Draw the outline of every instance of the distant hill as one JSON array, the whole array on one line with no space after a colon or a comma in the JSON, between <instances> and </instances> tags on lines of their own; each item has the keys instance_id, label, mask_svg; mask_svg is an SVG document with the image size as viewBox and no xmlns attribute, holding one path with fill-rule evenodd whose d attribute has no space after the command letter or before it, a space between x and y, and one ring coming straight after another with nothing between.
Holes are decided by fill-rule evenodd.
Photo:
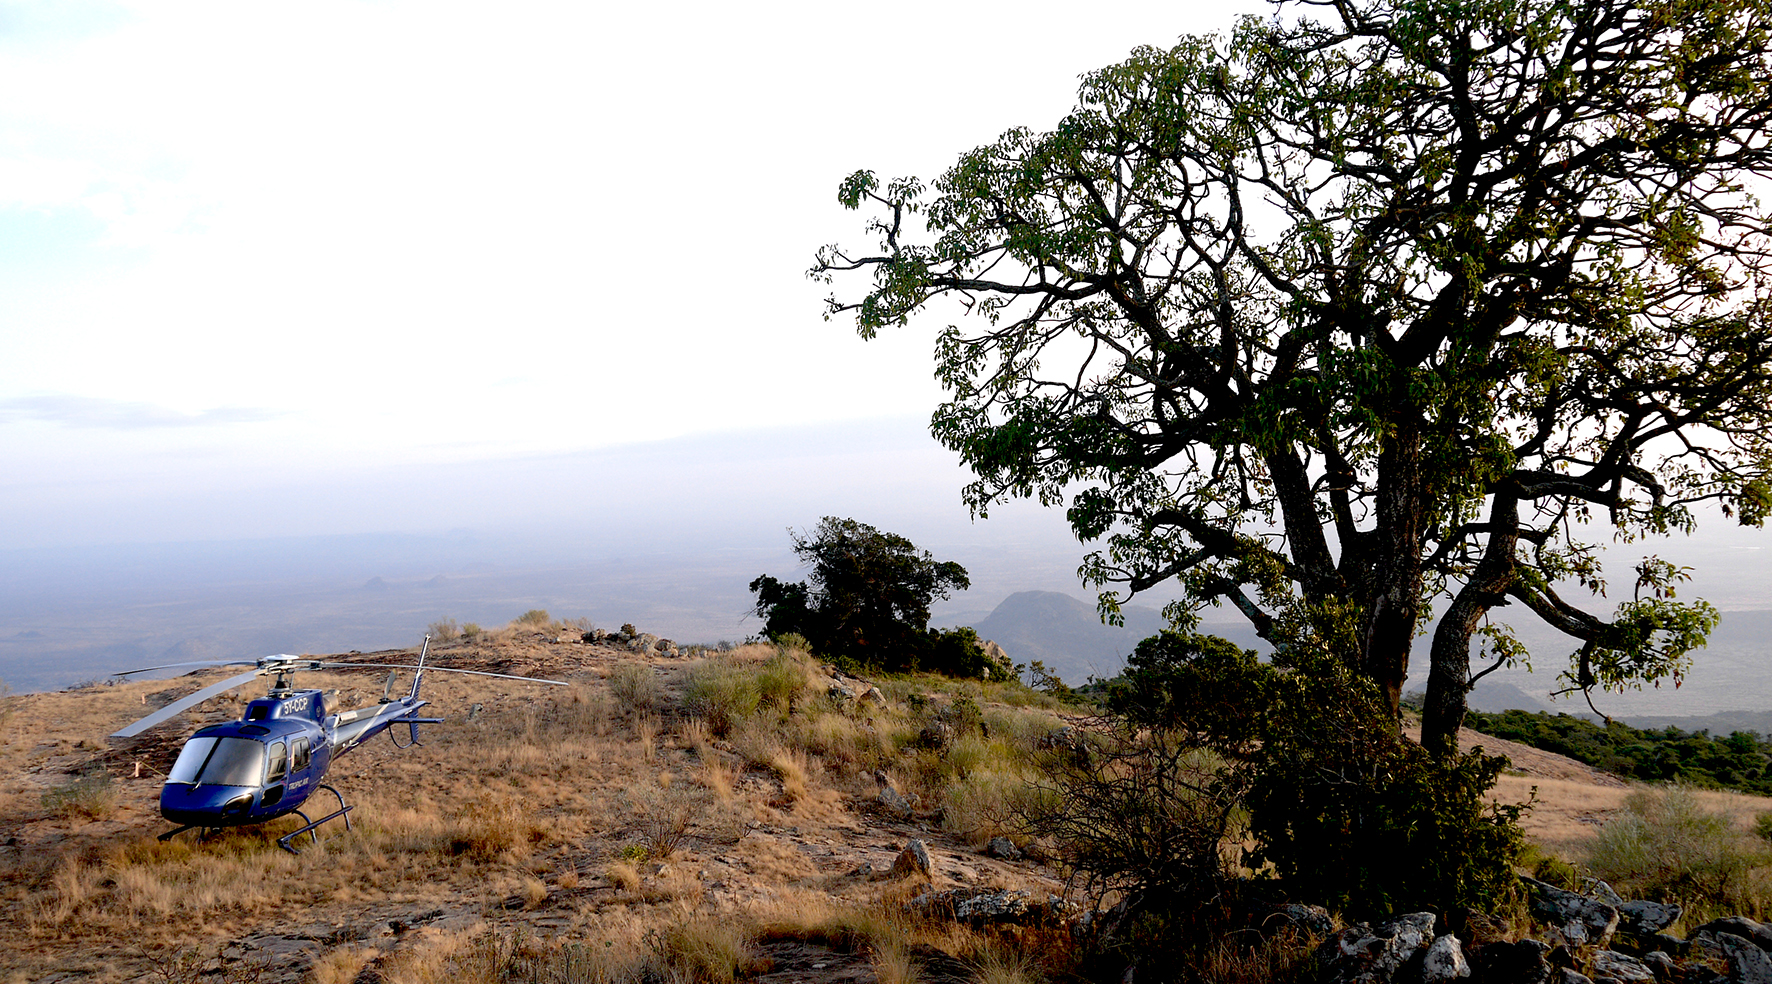
<instances>
[{"instance_id":1,"label":"distant hill","mask_svg":"<svg viewBox=\"0 0 1772 984\"><path fill-rule=\"evenodd\" d=\"M1012 594L984 618L971 624L981 637L1000 644L1015 663L1026 663L1039 659L1069 684L1082 684L1088 677L1105 678L1119 674L1136 643L1168 626L1158 609L1140 606L1124 607L1124 628L1102 624L1092 603L1055 591L1026 591ZM1241 646L1265 651L1266 647L1246 625L1228 624L1202 624L1202 632L1224 636Z\"/></svg>"}]
</instances>

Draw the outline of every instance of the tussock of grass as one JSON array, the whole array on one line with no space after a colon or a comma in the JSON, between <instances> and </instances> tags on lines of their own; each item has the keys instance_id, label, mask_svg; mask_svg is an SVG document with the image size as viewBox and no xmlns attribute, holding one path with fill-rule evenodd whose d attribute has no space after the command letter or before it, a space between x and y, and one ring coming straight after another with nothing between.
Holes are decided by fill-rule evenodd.
<instances>
[{"instance_id":1,"label":"tussock of grass","mask_svg":"<svg viewBox=\"0 0 1772 984\"><path fill-rule=\"evenodd\" d=\"M1587 856L1587 871L1612 883L1614 888L1630 897L1677 902L1687 910L1687 923L1708 914L1744 914L1760 919L1772 901L1772 856L1763 842L1735 826L1728 815L1706 809L1694 791L1677 785L1654 790L1641 790L1629 796L1622 812L1603 825Z\"/></svg>"}]
</instances>

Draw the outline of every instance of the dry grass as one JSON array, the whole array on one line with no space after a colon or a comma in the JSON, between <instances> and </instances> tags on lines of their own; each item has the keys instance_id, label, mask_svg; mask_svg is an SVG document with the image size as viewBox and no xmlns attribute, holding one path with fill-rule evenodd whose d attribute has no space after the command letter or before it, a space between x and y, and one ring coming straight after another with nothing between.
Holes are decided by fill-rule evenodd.
<instances>
[{"instance_id":1,"label":"dry grass","mask_svg":"<svg viewBox=\"0 0 1772 984\"><path fill-rule=\"evenodd\" d=\"M161 844L154 757L138 780L125 757L108 766L116 803L105 822L80 809L46 809L43 795L72 782L34 779L46 762L103 757L89 739L141 714L148 694L163 702L216 676L8 699L36 718L60 722L28 743L0 734L0 822L40 849L0 856L0 901L8 912L0 938L12 974L28 981L122 939L143 947L217 947L255 932L291 932L305 923L386 925L386 911L495 912L501 920L547 920L548 932L423 931L375 943L346 941L317 955L307 973L315 980L350 980L368 966L389 981L465 983L501 973L593 974L539 979L630 980L648 966L665 979L719 980L746 967L740 921L707 917L841 894L843 919L872 941L888 974L904 939L972 955L967 938L855 913L902 904L903 886L840 877L860 852L882 869L892 854L857 811L872 799L874 769L888 767L922 722L903 708L841 707L825 699L805 656L756 645L708 660L723 687L763 676L755 706L731 719L727 746L706 719L684 714L689 673L672 678L622 652L576 669L574 686L551 692L444 675L427 677L426 694L449 724L424 728L424 744L401 752L383 739L352 752L328 777L355 807L351 831L333 823L299 860L275 848L275 836L297 821L234 831L200 844L188 834ZM993 742L962 748L945 768L930 764L930 781L984 782L1025 732L1048 731L1047 720L1023 725L1019 712L990 707ZM495 672L533 672L530 661L591 647L544 644L507 627L511 643L459 642L434 649L437 666L467 665L475 653L496 654ZM300 681L338 691L334 707L361 706L380 698L384 675L340 673ZM613 692L624 665L644 669L656 687L652 711L635 714L632 699ZM143 966L119 956L91 958L93 981L137 979ZM238 699L172 727L173 733L240 714ZM672 862L666 874L620 858L630 845ZM965 842L937 839L931 848L965 853Z\"/></svg>"}]
</instances>

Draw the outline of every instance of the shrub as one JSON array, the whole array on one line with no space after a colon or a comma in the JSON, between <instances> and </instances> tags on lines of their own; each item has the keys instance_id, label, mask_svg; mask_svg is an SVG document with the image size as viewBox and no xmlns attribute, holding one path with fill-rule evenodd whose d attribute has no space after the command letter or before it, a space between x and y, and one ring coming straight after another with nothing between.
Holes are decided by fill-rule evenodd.
<instances>
[{"instance_id":1,"label":"shrub","mask_svg":"<svg viewBox=\"0 0 1772 984\"><path fill-rule=\"evenodd\" d=\"M784 653L768 659L756 673L756 685L758 693L758 707L775 708L784 716L793 713L795 702L810 688L810 679L806 665L799 659Z\"/></svg>"},{"instance_id":2,"label":"shrub","mask_svg":"<svg viewBox=\"0 0 1772 984\"><path fill-rule=\"evenodd\" d=\"M1772 812L1764 812L1756 815L1753 825L1753 832L1762 839L1772 843Z\"/></svg>"},{"instance_id":3,"label":"shrub","mask_svg":"<svg viewBox=\"0 0 1772 984\"><path fill-rule=\"evenodd\" d=\"M544 628L552 625L553 620L545 609L532 609L515 618L512 624L537 628Z\"/></svg>"},{"instance_id":4,"label":"shrub","mask_svg":"<svg viewBox=\"0 0 1772 984\"><path fill-rule=\"evenodd\" d=\"M1675 902L1694 912L1745 912L1759 908L1764 900L1753 897L1754 868L1768 861L1755 840L1732 829L1727 815L1705 811L1690 789L1678 785L1632 793L1623 811L1602 826L1587 859L1588 870L1628 896Z\"/></svg>"},{"instance_id":5,"label":"shrub","mask_svg":"<svg viewBox=\"0 0 1772 984\"><path fill-rule=\"evenodd\" d=\"M712 734L723 738L731 732L736 723L756 711L760 697L755 673L749 668L724 659L708 661L690 669L684 687L684 709L690 714L703 718Z\"/></svg>"},{"instance_id":6,"label":"shrub","mask_svg":"<svg viewBox=\"0 0 1772 984\"><path fill-rule=\"evenodd\" d=\"M654 671L647 665L636 663L621 663L613 669L608 679L610 692L620 708L639 713L646 713L655 710L662 694L662 688Z\"/></svg>"},{"instance_id":7,"label":"shrub","mask_svg":"<svg viewBox=\"0 0 1772 984\"><path fill-rule=\"evenodd\" d=\"M467 641L473 641L478 639L482 635L483 631L481 627L475 623L470 622L464 624L461 628L461 637Z\"/></svg>"},{"instance_id":8,"label":"shrub","mask_svg":"<svg viewBox=\"0 0 1772 984\"><path fill-rule=\"evenodd\" d=\"M116 791L109 775L101 770L78 777L67 785L43 794L41 800L43 806L56 816L71 819L77 817L98 820L109 818L116 809Z\"/></svg>"},{"instance_id":9,"label":"shrub","mask_svg":"<svg viewBox=\"0 0 1772 984\"><path fill-rule=\"evenodd\" d=\"M440 643L453 641L461 636L461 629L453 618L445 618L430 623L426 630L426 634L430 636L432 640Z\"/></svg>"}]
</instances>

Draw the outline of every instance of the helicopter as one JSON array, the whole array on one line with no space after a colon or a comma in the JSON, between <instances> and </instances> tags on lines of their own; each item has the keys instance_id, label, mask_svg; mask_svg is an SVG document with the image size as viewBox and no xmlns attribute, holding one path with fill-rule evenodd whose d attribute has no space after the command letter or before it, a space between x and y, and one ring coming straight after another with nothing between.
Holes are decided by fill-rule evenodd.
<instances>
[{"instance_id":1,"label":"helicopter","mask_svg":"<svg viewBox=\"0 0 1772 984\"><path fill-rule=\"evenodd\" d=\"M293 840L305 833L317 844L316 827L341 817L349 831L351 809L336 788L323 781L330 766L342 755L386 730L399 749L419 743L419 724L443 723L441 718L419 716L429 702L418 697L425 672L431 670L566 686L560 681L425 665L430 637L426 635L417 665L325 661L283 654L248 660L177 663L120 672L116 677L186 666L252 666L249 670L181 698L110 735L113 743L125 743L184 711L263 675L276 677L266 696L249 702L240 719L199 729L184 742L161 790L161 815L177 827L158 836L163 842L187 830L202 829L202 836L223 828L264 823L294 813L305 825L278 838L280 848L299 855ZM379 703L337 713L329 711L323 690L294 688L294 673L337 668L379 668L392 670ZM339 807L315 820L300 808L321 789L333 794ZM391 697L395 676L400 669L415 670L408 693ZM402 745L394 728L408 726L410 739Z\"/></svg>"}]
</instances>

